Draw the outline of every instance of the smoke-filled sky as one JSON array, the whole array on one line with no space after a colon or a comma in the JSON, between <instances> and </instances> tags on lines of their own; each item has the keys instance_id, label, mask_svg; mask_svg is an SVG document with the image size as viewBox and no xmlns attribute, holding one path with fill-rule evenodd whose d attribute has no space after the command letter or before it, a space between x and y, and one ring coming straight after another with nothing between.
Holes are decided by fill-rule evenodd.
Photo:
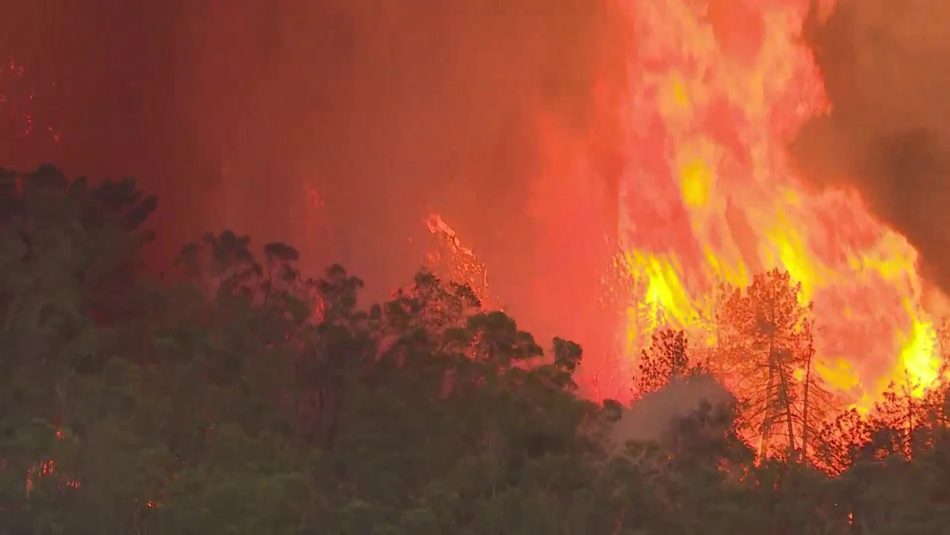
<instances>
[{"instance_id":1,"label":"smoke-filled sky","mask_svg":"<svg viewBox=\"0 0 950 535\"><path fill-rule=\"evenodd\" d=\"M135 176L160 196L160 248L169 249L207 229L229 226L259 241L282 239L298 245L315 264L338 259L378 289L387 291L408 280L423 259L424 220L430 211L440 212L489 266L496 292L515 307L529 298L516 281L539 278L566 268L551 265L591 248L586 242L603 238L566 233L556 241L558 251L539 252L535 238L572 197L536 194L543 174L541 140L553 136L566 147L589 144L594 130L604 128L596 108L623 88L626 36L620 14L591 0L477 2L345 0L247 0L211 1L47 0L31 2L4 1L0 55L11 55L28 68L33 79L60 83L48 100L62 119L63 142L32 159L51 159L72 174ZM605 172L595 168L584 180L609 182ZM596 218L610 212L598 205ZM564 229L579 223L564 220Z\"/></svg>"},{"instance_id":2,"label":"smoke-filled sky","mask_svg":"<svg viewBox=\"0 0 950 535\"><path fill-rule=\"evenodd\" d=\"M311 268L337 260L368 280L375 298L408 280L427 248L423 219L438 211L488 266L494 292L530 327L588 340L594 335L600 270L610 253L617 214L615 183L623 165L615 121L626 85L626 59L636 43L637 26L607 0L525 0L450 2L442 0L155 0L0 0L0 55L15 58L39 90L33 103L36 120L52 122L63 132L60 143L0 147L8 165L30 165L49 159L74 175L106 176L133 175L160 197L158 257L165 260L180 243L205 231L228 227L251 234L257 243L283 239L300 247ZM949 3L942 0L839 0L835 13L808 30L834 107L830 115L811 122L791 148L800 167L815 184L849 184L861 191L877 215L908 236L944 289L950 289L947 158L950 71L947 67ZM717 20L730 20L727 2L715 2Z\"/></svg>"},{"instance_id":3,"label":"smoke-filled sky","mask_svg":"<svg viewBox=\"0 0 950 535\"><path fill-rule=\"evenodd\" d=\"M838 0L837 8L823 25L810 28L806 36L814 48L832 106L831 113L808 123L791 149L805 175L821 186L852 186L858 189L876 215L905 235L921 254L923 270L947 293L950 289L950 113L950 2L943 0Z\"/></svg>"}]
</instances>

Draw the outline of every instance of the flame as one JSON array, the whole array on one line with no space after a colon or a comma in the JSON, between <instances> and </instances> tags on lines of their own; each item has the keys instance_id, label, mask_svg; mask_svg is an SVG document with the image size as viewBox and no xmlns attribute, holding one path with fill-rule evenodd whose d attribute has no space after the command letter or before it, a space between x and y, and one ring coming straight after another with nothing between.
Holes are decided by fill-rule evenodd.
<instances>
[{"instance_id":1,"label":"flame","mask_svg":"<svg viewBox=\"0 0 950 535\"><path fill-rule=\"evenodd\" d=\"M900 365L906 373L908 385L913 396L919 398L923 397L928 387L939 381L940 361L936 352L936 332L930 321L913 318L911 327L908 332L897 332L897 341L902 347L900 354ZM913 317L915 309L909 302L904 304L909 314Z\"/></svg>"},{"instance_id":2,"label":"flame","mask_svg":"<svg viewBox=\"0 0 950 535\"><path fill-rule=\"evenodd\" d=\"M873 219L856 193L840 190L814 191L806 188L788 164L785 145L808 118L829 111L820 72L799 34L811 3L806 0L708 0L626 0L624 4L641 41L630 55L630 80L624 115L627 166L619 188L620 265L635 296L627 307L622 367L629 370L637 351L661 325L683 328L708 345L716 343L712 328L719 285L746 286L754 273L780 267L801 284L800 303L813 303L816 323L817 374L864 411L891 381L908 381L918 397L940 379L933 323L921 305L921 281L916 268L917 253L902 236Z\"/></svg>"},{"instance_id":3,"label":"flame","mask_svg":"<svg viewBox=\"0 0 950 535\"><path fill-rule=\"evenodd\" d=\"M426 259L427 267L437 274L446 277L450 280L469 285L483 304L488 305L490 298L489 294L488 275L484 262L476 256L472 249L464 245L455 230L442 219L441 215L434 213L429 215L425 222L430 233L438 238L440 246L434 251L427 254Z\"/></svg>"}]
</instances>

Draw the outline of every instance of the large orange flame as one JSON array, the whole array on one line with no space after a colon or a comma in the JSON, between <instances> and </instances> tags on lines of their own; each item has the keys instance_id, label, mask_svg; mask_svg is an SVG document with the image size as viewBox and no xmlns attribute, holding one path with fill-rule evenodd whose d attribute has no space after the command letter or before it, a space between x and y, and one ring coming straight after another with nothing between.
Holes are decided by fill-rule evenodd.
<instances>
[{"instance_id":1,"label":"large orange flame","mask_svg":"<svg viewBox=\"0 0 950 535\"><path fill-rule=\"evenodd\" d=\"M630 0L625 3L640 41L630 60L630 85L626 113L628 164L619 192L621 263L635 295L628 310L624 354L628 360L660 324L686 329L698 343L715 343L713 323L719 283L743 287L755 273L774 268L784 269L802 285L801 302L813 302L817 331L816 342L820 376L860 408L867 408L891 380L908 380L918 396L939 378L934 326L921 305L921 282L916 269L916 252L903 237L871 218L856 193L845 191L810 191L792 172L786 158L786 144L807 119L828 110L820 73L799 35L809 10L808 0Z\"/></svg>"},{"instance_id":2,"label":"large orange flame","mask_svg":"<svg viewBox=\"0 0 950 535\"><path fill-rule=\"evenodd\" d=\"M722 285L747 286L755 274L779 267L801 285L800 303L814 305L817 372L842 398L861 411L868 410L892 381L921 396L940 379L940 352L933 321L922 306L922 282L917 270L917 253L905 238L873 218L856 192L807 188L788 163L786 146L808 119L829 111L821 74L800 35L807 16L824 17L832 7L831 1L785 0L619 0L636 36L636 46L628 51L629 86L619 108L620 135L623 148L623 171L615 188L606 191L584 171L586 154L597 147L597 132L588 139L572 139L542 115L539 128L549 165L538 181L545 212L560 206L547 224L552 248L568 232L587 232L593 241L603 221L616 221L617 231L602 234L616 237L618 252L604 281L607 309L622 308L624 318L612 357L587 354L588 371L581 379L589 395L625 399L639 352L659 327L686 329L694 346L712 348L716 342L715 318ZM484 267L440 218L428 220L430 232L446 237L457 272L475 264L481 285ZM598 198L612 195L616 200L616 218L586 216L582 210L598 209Z\"/></svg>"}]
</instances>

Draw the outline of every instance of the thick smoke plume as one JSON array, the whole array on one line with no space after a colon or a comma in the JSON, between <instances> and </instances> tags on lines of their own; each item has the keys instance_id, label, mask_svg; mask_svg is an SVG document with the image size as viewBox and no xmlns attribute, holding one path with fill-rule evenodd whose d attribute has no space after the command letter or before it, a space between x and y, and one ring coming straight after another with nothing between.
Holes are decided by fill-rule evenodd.
<instances>
[{"instance_id":1,"label":"thick smoke plume","mask_svg":"<svg viewBox=\"0 0 950 535\"><path fill-rule=\"evenodd\" d=\"M950 71L947 60L950 55L950 3L942 0L841 0L825 22L815 20L805 35L815 52L832 106L831 112L808 123L790 149L804 174L820 186L851 186L857 188L877 215L905 235L920 252L923 271L946 292L950 291L950 173Z\"/></svg>"}]
</instances>

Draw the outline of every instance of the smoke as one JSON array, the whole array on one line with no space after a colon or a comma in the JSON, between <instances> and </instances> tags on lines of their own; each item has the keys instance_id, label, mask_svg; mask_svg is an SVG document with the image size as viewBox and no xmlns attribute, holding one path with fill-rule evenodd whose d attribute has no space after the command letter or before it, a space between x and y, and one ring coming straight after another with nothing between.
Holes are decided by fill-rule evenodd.
<instances>
[{"instance_id":1,"label":"smoke","mask_svg":"<svg viewBox=\"0 0 950 535\"><path fill-rule=\"evenodd\" d=\"M256 243L283 239L299 247L310 271L337 260L368 281L369 298L377 299L410 279L428 247L424 219L439 212L488 266L492 289L527 326L578 338L596 309L599 271L617 205L609 197L615 140L604 117L625 88L625 56L630 46L623 16L607 0L525 0L448 2L441 0L232 0L225 2L132 2L121 0L19 2L0 0L5 21L0 53L20 57L38 76L61 82L56 108L66 118L59 148L41 158L65 167L68 175L133 175L159 196L157 265L166 262L182 242L207 230L225 227L251 235Z\"/></svg>"},{"instance_id":2,"label":"smoke","mask_svg":"<svg viewBox=\"0 0 950 535\"><path fill-rule=\"evenodd\" d=\"M491 2L324 0L317 2L247 2L206 4L194 17L200 22L180 29L179 39L192 58L184 68L197 96L190 111L203 138L213 140L211 152L218 155L224 176L219 194L226 209L221 217L236 224L253 222L257 232L286 235L288 226L305 223L298 198L303 183L320 190L333 230L332 253L357 268L392 269L401 281L418 263L419 254L407 254L407 242L424 229L422 222L432 210L441 214L504 281L509 270L530 278L535 234L542 230L529 210L543 166L539 119L550 116L566 135L582 138L595 124L594 88L601 81L618 85L624 69L611 58L620 42L610 10L588 0Z\"/></svg>"},{"instance_id":3,"label":"smoke","mask_svg":"<svg viewBox=\"0 0 950 535\"><path fill-rule=\"evenodd\" d=\"M950 291L950 172L950 69L946 68L950 54L950 35L945 22L950 19L950 3L940 0L839 0L833 12L822 23L815 19L805 34L814 50L832 106L831 112L809 122L791 146L791 154L804 174L818 186L855 187L878 216L905 235L921 254L922 270L945 292Z\"/></svg>"},{"instance_id":4,"label":"smoke","mask_svg":"<svg viewBox=\"0 0 950 535\"><path fill-rule=\"evenodd\" d=\"M623 413L622 417L611 430L611 443L619 446L628 442L648 442L661 440L677 420L688 417L699 409L704 402L717 409L732 403L734 399L727 389L708 375L686 379L675 379L658 391L651 393L636 401Z\"/></svg>"}]
</instances>

